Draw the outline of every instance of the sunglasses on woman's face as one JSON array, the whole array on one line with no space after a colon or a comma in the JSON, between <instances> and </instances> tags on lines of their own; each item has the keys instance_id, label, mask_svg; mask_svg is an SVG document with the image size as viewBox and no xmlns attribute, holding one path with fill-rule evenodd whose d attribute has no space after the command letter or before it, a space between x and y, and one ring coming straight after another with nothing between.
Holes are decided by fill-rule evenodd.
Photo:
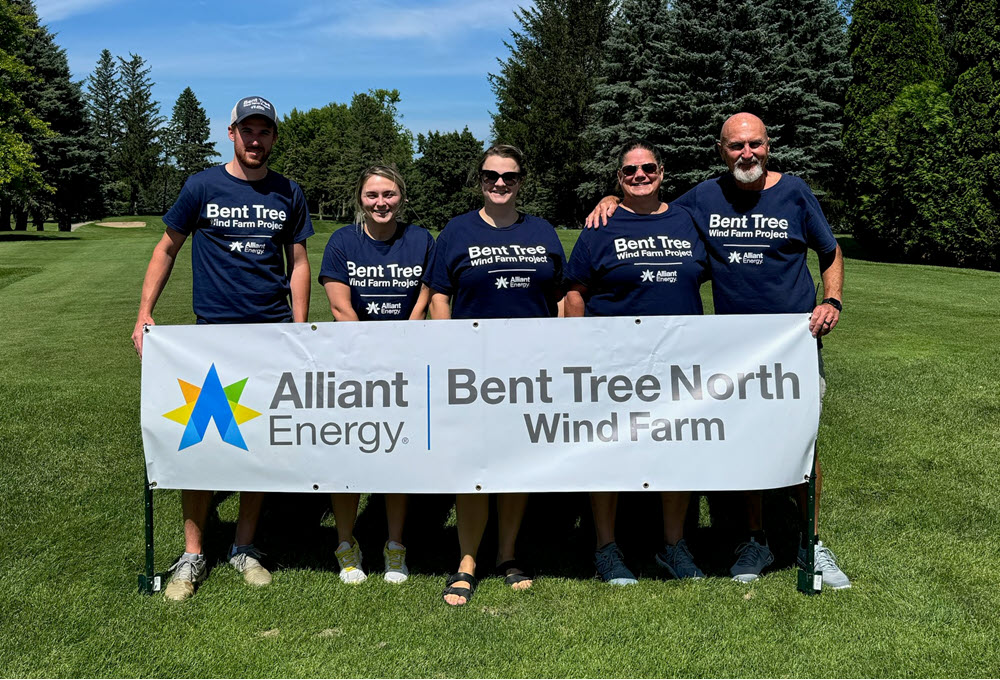
<instances>
[{"instance_id":1,"label":"sunglasses on woman's face","mask_svg":"<svg viewBox=\"0 0 1000 680\"><path fill-rule=\"evenodd\" d=\"M522 176L520 172L510 172L500 173L490 170L481 170L480 177L482 182L491 185L496 183L499 179L503 179L505 185L510 186L516 186L521 180Z\"/></svg>"},{"instance_id":2,"label":"sunglasses on woman's face","mask_svg":"<svg viewBox=\"0 0 1000 680\"><path fill-rule=\"evenodd\" d=\"M641 168L644 174L649 175L656 174L659 167L656 163L651 162L638 165L624 165L620 170L624 177L630 177L635 175L638 169Z\"/></svg>"}]
</instances>

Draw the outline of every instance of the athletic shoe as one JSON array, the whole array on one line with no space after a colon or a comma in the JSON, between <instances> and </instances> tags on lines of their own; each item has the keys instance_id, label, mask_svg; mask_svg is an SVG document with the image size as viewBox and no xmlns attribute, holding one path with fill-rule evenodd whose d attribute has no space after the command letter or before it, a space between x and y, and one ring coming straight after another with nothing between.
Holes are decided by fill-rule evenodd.
<instances>
[{"instance_id":1,"label":"athletic shoe","mask_svg":"<svg viewBox=\"0 0 1000 680\"><path fill-rule=\"evenodd\" d=\"M611 542L595 552L595 563L598 577L603 581L611 585L623 586L637 583L637 579L624 563L622 553L615 542Z\"/></svg>"},{"instance_id":2,"label":"athletic shoe","mask_svg":"<svg viewBox=\"0 0 1000 680\"><path fill-rule=\"evenodd\" d=\"M704 579L704 573L698 568L684 539L680 539L674 547L666 543L663 550L655 555L655 559L658 565L663 568L675 579Z\"/></svg>"},{"instance_id":3,"label":"athletic shoe","mask_svg":"<svg viewBox=\"0 0 1000 680\"><path fill-rule=\"evenodd\" d=\"M365 573L362 569L362 553L359 545L355 540L351 545L345 541L341 543L335 553L340 569L340 578L342 582L354 584L363 582L367 577Z\"/></svg>"},{"instance_id":4,"label":"athletic shoe","mask_svg":"<svg viewBox=\"0 0 1000 680\"><path fill-rule=\"evenodd\" d=\"M384 562L384 580L391 583L397 584L405 582L408 578L409 572L405 562L406 548L395 541L391 541L386 543L383 550Z\"/></svg>"},{"instance_id":5,"label":"athletic shoe","mask_svg":"<svg viewBox=\"0 0 1000 680\"><path fill-rule=\"evenodd\" d=\"M815 571L821 571L823 585L832 589L846 589L851 587L851 583L848 577L837 565L836 558L832 551L823 545L822 541L817 541L814 550L814 563ZM806 567L806 548L800 547L798 553L798 563L804 570Z\"/></svg>"},{"instance_id":6,"label":"athletic shoe","mask_svg":"<svg viewBox=\"0 0 1000 680\"><path fill-rule=\"evenodd\" d=\"M772 563L774 558L767 544L760 545L752 536L749 541L740 545L737 549L738 559L730 570L734 581L747 583L757 580L762 570Z\"/></svg>"},{"instance_id":7,"label":"athletic shoe","mask_svg":"<svg viewBox=\"0 0 1000 680\"><path fill-rule=\"evenodd\" d=\"M204 580L207 573L207 564L204 556L195 556L184 555L170 568L173 574L165 589L164 594L165 599L173 601L182 601L188 599L194 594L196 584Z\"/></svg>"},{"instance_id":8,"label":"athletic shoe","mask_svg":"<svg viewBox=\"0 0 1000 680\"><path fill-rule=\"evenodd\" d=\"M252 544L243 546L232 546L229 562L238 572L242 573L246 583L256 586L262 586L269 585L272 581L271 573L261 565L259 560L263 555Z\"/></svg>"}]
</instances>

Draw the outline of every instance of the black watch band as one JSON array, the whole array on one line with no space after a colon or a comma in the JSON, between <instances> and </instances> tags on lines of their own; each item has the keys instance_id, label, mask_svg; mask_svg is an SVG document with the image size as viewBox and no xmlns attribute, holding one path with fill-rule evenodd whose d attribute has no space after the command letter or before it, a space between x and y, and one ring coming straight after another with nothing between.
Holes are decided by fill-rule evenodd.
<instances>
[{"instance_id":1,"label":"black watch band","mask_svg":"<svg viewBox=\"0 0 1000 680\"><path fill-rule=\"evenodd\" d=\"M843 312L843 306L841 301L835 298L830 297L822 300L821 304L829 304L835 308L839 312Z\"/></svg>"}]
</instances>

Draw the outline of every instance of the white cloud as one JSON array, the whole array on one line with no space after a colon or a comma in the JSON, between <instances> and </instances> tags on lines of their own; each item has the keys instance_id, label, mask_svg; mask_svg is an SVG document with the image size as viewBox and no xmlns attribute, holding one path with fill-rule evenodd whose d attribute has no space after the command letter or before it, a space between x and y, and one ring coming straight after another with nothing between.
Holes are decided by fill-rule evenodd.
<instances>
[{"instance_id":1,"label":"white cloud","mask_svg":"<svg viewBox=\"0 0 1000 680\"><path fill-rule=\"evenodd\" d=\"M36 0L36 7L41 23L45 24L89 12L97 8L117 3L122 0Z\"/></svg>"}]
</instances>

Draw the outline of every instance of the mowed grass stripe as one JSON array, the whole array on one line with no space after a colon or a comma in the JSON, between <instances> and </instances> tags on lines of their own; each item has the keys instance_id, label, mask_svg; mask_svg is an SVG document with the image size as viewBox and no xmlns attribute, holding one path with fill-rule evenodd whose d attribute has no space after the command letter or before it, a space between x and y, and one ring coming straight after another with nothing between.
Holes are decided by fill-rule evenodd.
<instances>
[{"instance_id":1,"label":"mowed grass stripe","mask_svg":"<svg viewBox=\"0 0 1000 680\"><path fill-rule=\"evenodd\" d=\"M272 588L252 590L220 559L236 520L236 496L222 497L208 532L214 571L193 600L179 607L135 593L135 576L142 569L141 442L138 419L139 365L129 342L143 273L163 223L142 217L151 225L143 229L88 228L39 240L0 240L0 316L4 341L0 373L0 668L9 676L604 676L989 676L1000 664L996 647L999 514L1000 380L992 366L1000 346L993 329L1000 300L1000 276L994 273L875 263L848 258L844 318L824 350L829 386L820 433L820 449L826 472L821 531L856 584L852 590L809 599L794 591L795 570L784 566L747 589L724 578L729 555L712 553L713 577L698 583L655 582L651 556L660 524L649 503L633 502L619 527L636 535L626 553L645 579L632 589L613 590L589 579L590 528L584 498L566 497L579 521L559 524L560 536L539 535L545 501L532 499L522 552L542 556L543 577L528 593L514 594L496 579L485 579L470 606L455 612L439 603L440 588L458 550L453 529L442 514L416 513L409 524L412 580L395 589L379 579L384 525L373 519L359 531L372 579L354 589L338 582L332 552L335 532L320 499L270 498L258 544L280 562ZM164 570L183 547L178 493L156 492L157 567ZM190 249L185 247L154 315L159 323L190 323ZM328 234L337 225L321 223L308 248L315 278ZM312 288L312 320L331 320L325 296L318 284ZM698 529L702 542L717 536L712 526ZM568 253L577 234L561 232ZM377 498L361 515L379 516Z\"/></svg>"}]
</instances>

